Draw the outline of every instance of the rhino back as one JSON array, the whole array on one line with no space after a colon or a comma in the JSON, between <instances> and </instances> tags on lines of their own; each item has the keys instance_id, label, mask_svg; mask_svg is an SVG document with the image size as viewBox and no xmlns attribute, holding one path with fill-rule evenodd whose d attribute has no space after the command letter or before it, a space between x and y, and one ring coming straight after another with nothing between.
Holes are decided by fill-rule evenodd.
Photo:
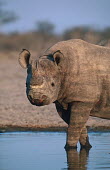
<instances>
[{"instance_id":1,"label":"rhino back","mask_svg":"<svg viewBox=\"0 0 110 170\"><path fill-rule=\"evenodd\" d=\"M102 94L102 89L106 86L109 90L110 84L110 50L109 48L91 44L79 39L75 40L74 39L72 40L59 42L46 51L45 55L46 54L52 53L58 50L62 52L64 56L64 60L62 68L62 73L66 72L65 73L65 78L62 83L62 89L63 93L61 92L60 91L59 98L65 98L65 102L78 101L93 101L95 102L100 99L100 97Z\"/></svg>"}]
</instances>

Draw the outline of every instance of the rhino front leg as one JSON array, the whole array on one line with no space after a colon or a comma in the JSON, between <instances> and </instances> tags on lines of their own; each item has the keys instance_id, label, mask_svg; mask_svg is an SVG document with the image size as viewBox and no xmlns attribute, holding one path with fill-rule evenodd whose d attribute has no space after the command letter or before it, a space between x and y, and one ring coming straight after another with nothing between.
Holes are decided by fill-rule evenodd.
<instances>
[{"instance_id":1,"label":"rhino front leg","mask_svg":"<svg viewBox=\"0 0 110 170\"><path fill-rule=\"evenodd\" d=\"M81 146L81 149L83 149L83 148L88 150L92 147L89 142L89 138L87 133L87 129L86 126L84 126L81 133L79 141Z\"/></svg>"},{"instance_id":2,"label":"rhino front leg","mask_svg":"<svg viewBox=\"0 0 110 170\"><path fill-rule=\"evenodd\" d=\"M83 128L89 117L92 106L92 104L91 103L79 102L73 102L71 105L70 121L67 132L67 141L65 147L65 149L77 148L77 144L80 139L81 144L84 144L85 145L86 143L87 142L83 143L83 139L85 138L86 139L83 134ZM81 131L82 132L82 136L81 133ZM80 137L81 134L81 138Z\"/></svg>"}]
</instances>

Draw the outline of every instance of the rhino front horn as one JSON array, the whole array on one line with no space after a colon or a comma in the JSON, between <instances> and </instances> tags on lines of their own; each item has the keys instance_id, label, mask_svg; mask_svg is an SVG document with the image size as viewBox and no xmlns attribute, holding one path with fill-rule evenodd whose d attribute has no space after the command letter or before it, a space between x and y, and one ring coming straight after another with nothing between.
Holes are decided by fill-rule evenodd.
<instances>
[{"instance_id":1,"label":"rhino front horn","mask_svg":"<svg viewBox=\"0 0 110 170\"><path fill-rule=\"evenodd\" d=\"M30 52L28 50L24 49L23 49L19 56L19 61L20 65L24 68L27 68L29 64L30 54Z\"/></svg>"}]
</instances>

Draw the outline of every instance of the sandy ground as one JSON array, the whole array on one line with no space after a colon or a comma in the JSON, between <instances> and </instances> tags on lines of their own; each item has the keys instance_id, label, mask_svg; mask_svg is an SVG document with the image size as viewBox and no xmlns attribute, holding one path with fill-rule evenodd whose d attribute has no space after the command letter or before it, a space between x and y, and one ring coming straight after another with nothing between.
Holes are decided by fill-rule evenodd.
<instances>
[{"instance_id":1,"label":"sandy ground","mask_svg":"<svg viewBox=\"0 0 110 170\"><path fill-rule=\"evenodd\" d=\"M43 128L48 129L46 128L51 128L55 129L56 128L61 129L67 127L66 123L64 123L62 119L61 119L56 111L54 104L47 106L40 107L32 106L27 99L26 95L25 94L25 86L26 70L21 68L19 64L18 63L18 57L19 53L3 53L5 54L0 53L0 129L5 129L5 128L9 129L10 127L14 129L18 128L31 129ZM101 128L110 129L110 120L105 120L101 119L93 118L90 117L87 123L87 127L88 126L92 129L96 129Z\"/></svg>"}]
</instances>

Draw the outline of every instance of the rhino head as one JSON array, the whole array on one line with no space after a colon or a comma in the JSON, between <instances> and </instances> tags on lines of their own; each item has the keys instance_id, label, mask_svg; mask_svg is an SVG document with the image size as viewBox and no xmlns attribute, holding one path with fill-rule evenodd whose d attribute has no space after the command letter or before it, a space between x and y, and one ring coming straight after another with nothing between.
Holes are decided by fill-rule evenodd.
<instances>
[{"instance_id":1,"label":"rhino head","mask_svg":"<svg viewBox=\"0 0 110 170\"><path fill-rule=\"evenodd\" d=\"M52 54L45 55L35 60L31 60L31 56L29 51L24 49L20 54L19 58L19 62L20 64L23 68L27 68L26 88L26 93L29 100L33 105L40 106L47 105L56 101L58 97L60 91L61 83L61 73L59 65L60 65L60 61L63 55L60 51L57 51Z\"/></svg>"}]
</instances>

